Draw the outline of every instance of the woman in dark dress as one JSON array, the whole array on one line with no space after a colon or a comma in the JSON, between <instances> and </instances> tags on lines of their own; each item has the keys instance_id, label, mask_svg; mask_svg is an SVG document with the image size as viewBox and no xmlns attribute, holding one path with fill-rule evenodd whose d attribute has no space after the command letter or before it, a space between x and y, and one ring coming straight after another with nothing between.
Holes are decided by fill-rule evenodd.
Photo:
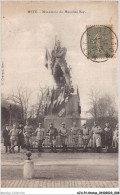
<instances>
[{"instance_id":1,"label":"woman in dark dress","mask_svg":"<svg viewBox=\"0 0 120 195\"><path fill-rule=\"evenodd\" d=\"M20 121L18 128L17 129L19 130L18 137L18 152L20 152L20 146L23 150L24 142L24 138L23 131L24 127L22 123Z\"/></svg>"},{"instance_id":2,"label":"woman in dark dress","mask_svg":"<svg viewBox=\"0 0 120 195\"><path fill-rule=\"evenodd\" d=\"M7 153L8 151L8 146L10 149L11 144L10 143L9 128L9 126L10 125L6 124L6 127L3 131L2 135L4 139L5 152Z\"/></svg>"},{"instance_id":3,"label":"woman in dark dress","mask_svg":"<svg viewBox=\"0 0 120 195\"><path fill-rule=\"evenodd\" d=\"M109 123L106 123L106 127L104 128L105 142L105 147L107 152L111 151L110 150L110 149L112 142L112 134L111 129Z\"/></svg>"}]
</instances>

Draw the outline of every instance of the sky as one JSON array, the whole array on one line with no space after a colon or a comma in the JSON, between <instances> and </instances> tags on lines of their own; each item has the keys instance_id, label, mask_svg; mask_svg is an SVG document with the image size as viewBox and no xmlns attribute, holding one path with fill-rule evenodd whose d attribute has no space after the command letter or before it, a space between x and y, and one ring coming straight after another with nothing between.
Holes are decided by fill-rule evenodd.
<instances>
[{"instance_id":1,"label":"sky","mask_svg":"<svg viewBox=\"0 0 120 195\"><path fill-rule=\"evenodd\" d=\"M91 88L98 89L103 94L107 93L115 97L116 102L118 98L118 53L116 53L114 58L110 59L106 62L99 63L93 62L85 57L82 52L80 46L80 40L82 35L86 29L86 26L95 25L113 25L114 32L118 35L118 8L117 2L75 2L77 3L70 2L68 3L60 2L2 2L2 61L4 65L4 85L2 85L2 93L7 96L9 94L19 85L26 87L35 92L31 99L31 103L36 102L36 95L39 85L52 87L55 84L51 74L45 67L45 55L46 47L51 52L54 47L55 41L55 35L61 42L61 46L68 48L66 58L67 64L71 66L71 71L73 84L75 87L78 85L81 101L82 111L87 111L89 108L89 100L88 95ZM39 13L43 11L63 11L63 13ZM64 13L65 10L73 12L80 10L81 13ZM28 13L28 10L37 10L37 13Z\"/></svg>"}]
</instances>

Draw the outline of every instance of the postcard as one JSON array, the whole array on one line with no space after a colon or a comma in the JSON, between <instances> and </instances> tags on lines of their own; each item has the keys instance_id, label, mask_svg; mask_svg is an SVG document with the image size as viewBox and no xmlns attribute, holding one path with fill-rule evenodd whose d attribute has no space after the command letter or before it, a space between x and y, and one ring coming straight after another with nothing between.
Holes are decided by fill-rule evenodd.
<instances>
[{"instance_id":1,"label":"postcard","mask_svg":"<svg viewBox=\"0 0 120 195\"><path fill-rule=\"evenodd\" d=\"M75 194L104 193L119 194L118 190L119 186L119 160L118 156L119 152L118 89L118 82L119 78L118 69L118 1L50 1L2 1L1 4L1 62L1 186L2 193L9 192L15 192L18 194L69 194Z\"/></svg>"}]
</instances>

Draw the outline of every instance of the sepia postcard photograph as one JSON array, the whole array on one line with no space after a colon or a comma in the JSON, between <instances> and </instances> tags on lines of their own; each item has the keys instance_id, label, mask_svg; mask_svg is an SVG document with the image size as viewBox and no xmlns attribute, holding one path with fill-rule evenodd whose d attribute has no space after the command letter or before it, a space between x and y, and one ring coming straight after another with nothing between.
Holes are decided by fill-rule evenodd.
<instances>
[{"instance_id":1,"label":"sepia postcard photograph","mask_svg":"<svg viewBox=\"0 0 120 195\"><path fill-rule=\"evenodd\" d=\"M25 190L30 189L28 194L48 194L53 192L46 189L55 190L56 194L64 193L87 194L87 190L90 189L95 193L102 194L106 189L109 194L114 190L115 194L119 194L119 113L118 105L119 71L118 46L118 13L119 1L113 1L26 1L2 1L1 4L1 190L4 194L9 189L16 191L16 194L25 194ZM99 192L94 190L99 188Z\"/></svg>"}]
</instances>

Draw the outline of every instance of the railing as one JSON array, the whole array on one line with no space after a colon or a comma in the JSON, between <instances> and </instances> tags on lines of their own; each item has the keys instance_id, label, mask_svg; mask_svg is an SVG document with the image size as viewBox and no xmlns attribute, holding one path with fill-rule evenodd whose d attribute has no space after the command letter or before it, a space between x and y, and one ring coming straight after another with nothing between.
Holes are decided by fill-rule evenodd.
<instances>
[{"instance_id":1,"label":"railing","mask_svg":"<svg viewBox=\"0 0 120 195\"><path fill-rule=\"evenodd\" d=\"M43 148L49 148L50 147L49 136L45 136L45 138L43 142ZM74 143L73 145L73 140L72 135L69 135L67 138L67 146L69 147L73 147ZM32 136L31 138L33 149L35 146L35 149L38 145L36 138L36 136ZM78 147L83 147L83 144L82 135L78 135ZM56 141L56 146L58 147L62 147L60 139L60 136L57 136ZM89 140L88 147L92 147L92 138Z\"/></svg>"}]
</instances>

